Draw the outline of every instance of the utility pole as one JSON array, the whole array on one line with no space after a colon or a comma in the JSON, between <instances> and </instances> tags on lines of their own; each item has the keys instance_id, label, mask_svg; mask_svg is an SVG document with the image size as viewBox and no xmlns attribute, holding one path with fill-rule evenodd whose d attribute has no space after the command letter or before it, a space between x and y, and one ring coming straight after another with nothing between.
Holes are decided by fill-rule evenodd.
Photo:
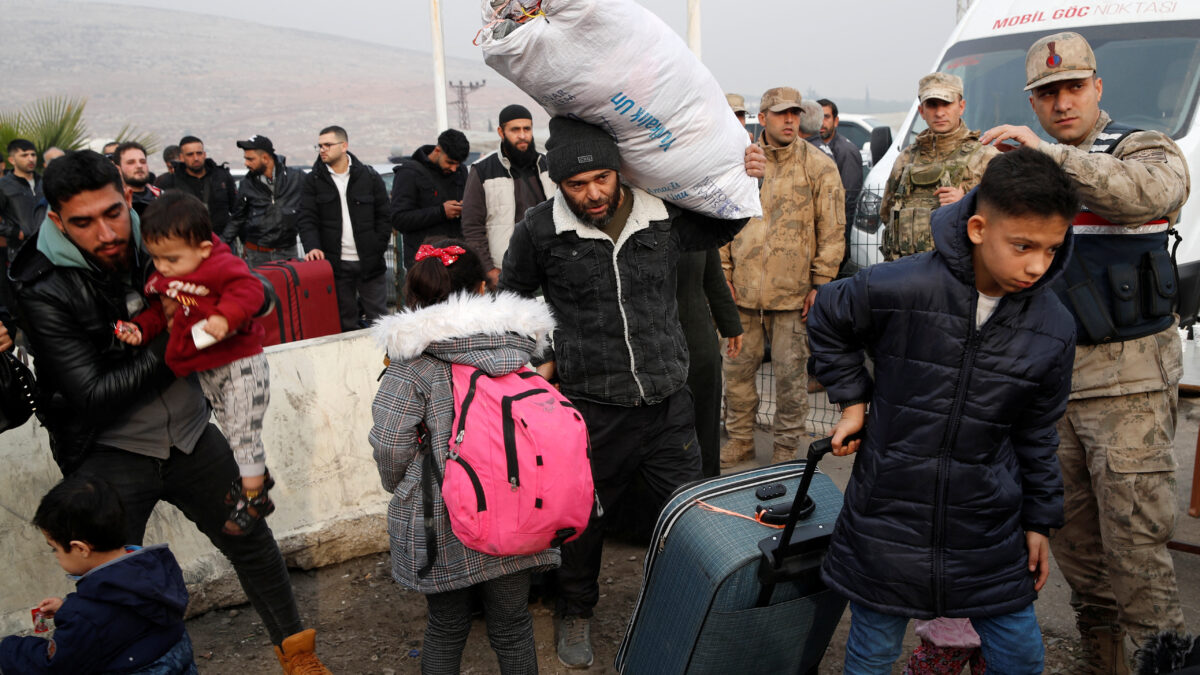
<instances>
[{"instance_id":1,"label":"utility pole","mask_svg":"<svg viewBox=\"0 0 1200 675\"><path fill-rule=\"evenodd\" d=\"M430 0L430 23L432 34L432 46L434 70L434 99L435 113L438 127L435 133L439 133L449 128L446 91L445 56L441 21L440 0Z\"/></svg>"},{"instance_id":2,"label":"utility pole","mask_svg":"<svg viewBox=\"0 0 1200 675\"><path fill-rule=\"evenodd\" d=\"M460 124L460 130L470 130L469 109L467 95L480 88L486 86L486 80L478 82L471 82L464 84L461 80L457 84L449 83L449 87L456 91L456 99L453 103L458 109Z\"/></svg>"},{"instance_id":3,"label":"utility pole","mask_svg":"<svg viewBox=\"0 0 1200 675\"><path fill-rule=\"evenodd\" d=\"M688 0L687 36L688 46L697 59L701 59L701 21L700 0Z\"/></svg>"}]
</instances>

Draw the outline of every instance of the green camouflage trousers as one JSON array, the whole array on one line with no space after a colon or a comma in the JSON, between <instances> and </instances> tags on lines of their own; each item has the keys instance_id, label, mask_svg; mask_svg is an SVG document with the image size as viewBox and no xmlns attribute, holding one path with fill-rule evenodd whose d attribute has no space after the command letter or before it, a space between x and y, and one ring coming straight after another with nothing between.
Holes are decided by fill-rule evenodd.
<instances>
[{"instance_id":1,"label":"green camouflage trousers","mask_svg":"<svg viewBox=\"0 0 1200 675\"><path fill-rule=\"evenodd\" d=\"M1117 625L1136 646L1160 630L1185 630L1173 562L1166 545L1175 530L1177 506L1173 445L1178 409L1178 391L1173 387L1167 390L1070 401L1064 418L1056 426L1061 439L1058 453L1065 486L1065 527L1052 534L1053 555L1072 590L1072 603L1082 626Z\"/></svg>"},{"instance_id":2,"label":"green camouflage trousers","mask_svg":"<svg viewBox=\"0 0 1200 675\"><path fill-rule=\"evenodd\" d=\"M774 442L798 449L805 430L805 420L808 410L807 375L806 367L809 354L806 328L799 310L777 311L759 311L737 307L744 332L742 350L736 359L724 358L726 397L726 431L731 439L753 439L754 420L759 406L759 395L756 389L756 373L763 359L765 335L769 333L776 398L774 425Z\"/></svg>"}]
</instances>

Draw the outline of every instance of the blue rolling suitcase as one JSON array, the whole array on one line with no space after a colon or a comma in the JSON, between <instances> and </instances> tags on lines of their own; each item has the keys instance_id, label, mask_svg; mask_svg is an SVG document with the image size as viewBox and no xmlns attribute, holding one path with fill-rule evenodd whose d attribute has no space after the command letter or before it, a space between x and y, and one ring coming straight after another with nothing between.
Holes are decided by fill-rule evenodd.
<instances>
[{"instance_id":1,"label":"blue rolling suitcase","mask_svg":"<svg viewBox=\"0 0 1200 675\"><path fill-rule=\"evenodd\" d=\"M813 442L806 461L793 461L715 478L682 487L669 499L658 519L647 555L642 588L614 666L622 673L656 675L752 672L815 673L846 606L846 600L826 587L818 575L844 497L828 476L816 470L817 460L830 450L829 438ZM705 506L754 517L759 504L773 507L763 518L786 526L782 530L710 509Z\"/></svg>"}]
</instances>

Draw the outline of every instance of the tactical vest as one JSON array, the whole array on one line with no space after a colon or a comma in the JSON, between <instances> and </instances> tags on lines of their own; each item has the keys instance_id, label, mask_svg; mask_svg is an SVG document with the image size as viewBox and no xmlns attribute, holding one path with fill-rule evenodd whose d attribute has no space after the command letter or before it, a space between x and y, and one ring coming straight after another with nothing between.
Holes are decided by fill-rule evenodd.
<instances>
[{"instance_id":1,"label":"tactical vest","mask_svg":"<svg viewBox=\"0 0 1200 675\"><path fill-rule=\"evenodd\" d=\"M1085 206L1072 222L1074 250L1062 276L1052 287L1077 321L1077 343L1086 345L1130 340L1158 333L1172 325L1178 285L1174 261L1168 250L1169 234L1176 233L1165 215L1134 228L1114 224L1089 210ZM1120 142L1138 129L1110 122L1095 140L1088 152L1113 154Z\"/></svg>"},{"instance_id":2,"label":"tactical vest","mask_svg":"<svg viewBox=\"0 0 1200 675\"><path fill-rule=\"evenodd\" d=\"M892 260L934 248L931 230L931 213L940 206L940 201L934 193L940 187L958 187L969 172L969 159L983 147L978 141L978 134L971 132L966 137L957 150L944 160L928 162L920 160L919 153L914 153L914 161L904 167L896 188L889 220L883 235L881 250L886 260Z\"/></svg>"}]
</instances>

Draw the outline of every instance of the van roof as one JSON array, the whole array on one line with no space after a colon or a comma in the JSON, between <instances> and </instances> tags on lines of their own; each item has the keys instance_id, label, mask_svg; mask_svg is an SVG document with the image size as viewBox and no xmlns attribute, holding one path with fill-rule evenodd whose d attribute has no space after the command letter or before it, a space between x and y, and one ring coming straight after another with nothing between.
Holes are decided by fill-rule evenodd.
<instances>
[{"instance_id":1,"label":"van roof","mask_svg":"<svg viewBox=\"0 0 1200 675\"><path fill-rule=\"evenodd\" d=\"M1048 3L1043 0L976 0L957 27L947 44L980 38L1029 32L1048 33L1069 30L1076 27L1175 20L1200 19L1200 3L1175 1L1153 2L1122 2L1077 0L1073 3Z\"/></svg>"}]
</instances>

